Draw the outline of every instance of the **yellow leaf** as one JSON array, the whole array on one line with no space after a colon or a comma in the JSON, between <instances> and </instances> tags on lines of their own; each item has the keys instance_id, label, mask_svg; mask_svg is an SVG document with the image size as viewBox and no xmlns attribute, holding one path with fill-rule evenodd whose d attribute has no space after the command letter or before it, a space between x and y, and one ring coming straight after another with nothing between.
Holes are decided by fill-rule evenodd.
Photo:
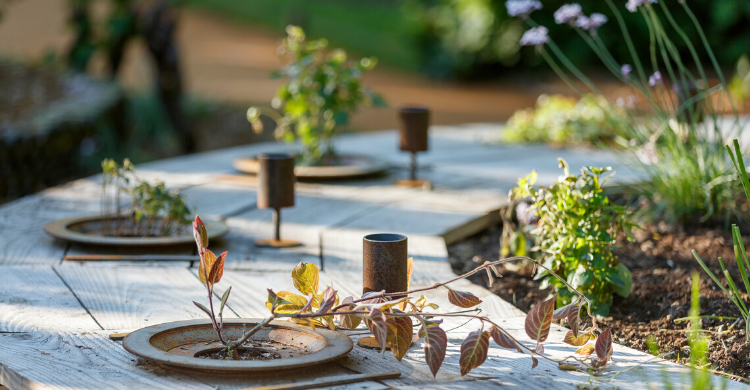
<instances>
[{"instance_id":1,"label":"yellow leaf","mask_svg":"<svg viewBox=\"0 0 750 390\"><path fill-rule=\"evenodd\" d=\"M595 348L595 344L593 343L589 343L578 349L577 349L575 353L578 354L586 356L590 355L594 352Z\"/></svg>"},{"instance_id":2,"label":"yellow leaf","mask_svg":"<svg viewBox=\"0 0 750 390\"><path fill-rule=\"evenodd\" d=\"M563 341L568 344L574 346L581 346L587 343L591 339L592 333L580 333L576 338L572 331L568 331Z\"/></svg>"},{"instance_id":3,"label":"yellow leaf","mask_svg":"<svg viewBox=\"0 0 750 390\"><path fill-rule=\"evenodd\" d=\"M410 291L410 284L412 275L413 267L413 257L409 257L407 261L407 284L406 291Z\"/></svg>"},{"instance_id":4,"label":"yellow leaf","mask_svg":"<svg viewBox=\"0 0 750 390\"><path fill-rule=\"evenodd\" d=\"M292 277L295 288L304 295L312 294L317 298L319 285L319 271L317 266L313 264L300 262L292 271Z\"/></svg>"},{"instance_id":5,"label":"yellow leaf","mask_svg":"<svg viewBox=\"0 0 750 390\"><path fill-rule=\"evenodd\" d=\"M207 278L210 284L214 284L219 282L223 274L224 263L227 253L227 252L222 253L217 259L216 255L211 250L207 250L199 265L199 279L203 284L207 284Z\"/></svg>"},{"instance_id":6,"label":"yellow leaf","mask_svg":"<svg viewBox=\"0 0 750 390\"><path fill-rule=\"evenodd\" d=\"M287 303L278 305L276 309L276 313L285 314L296 313L303 309L307 302L306 298L296 294L289 292L285 291L281 291L276 294L278 298L289 303ZM273 302L269 299L266 303L267 308L271 310Z\"/></svg>"}]
</instances>

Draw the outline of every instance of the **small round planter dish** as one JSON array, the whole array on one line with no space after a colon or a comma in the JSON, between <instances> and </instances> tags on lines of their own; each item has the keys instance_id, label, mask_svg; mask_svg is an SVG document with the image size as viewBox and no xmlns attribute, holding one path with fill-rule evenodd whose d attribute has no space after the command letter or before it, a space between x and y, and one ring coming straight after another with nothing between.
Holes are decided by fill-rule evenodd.
<instances>
[{"instance_id":1,"label":"small round planter dish","mask_svg":"<svg viewBox=\"0 0 750 390\"><path fill-rule=\"evenodd\" d=\"M107 236L101 234L101 227L103 222L112 219L98 215L57 220L45 225L45 232L51 236L65 241L88 245L124 247L172 246L194 244L195 240L190 225L179 235L161 236ZM203 221L206 227L209 239L218 238L228 232L228 227L224 222L217 219L204 218Z\"/></svg>"},{"instance_id":2,"label":"small round planter dish","mask_svg":"<svg viewBox=\"0 0 750 390\"><path fill-rule=\"evenodd\" d=\"M303 181L347 179L365 177L380 174L386 171L390 168L389 164L385 162L371 157L352 155L342 155L338 157L341 165L319 166L296 166L294 171L297 179ZM257 174L259 170L259 163L255 156L251 157L234 159L233 164L234 168L242 172L252 174Z\"/></svg>"},{"instance_id":3,"label":"small round planter dish","mask_svg":"<svg viewBox=\"0 0 750 390\"><path fill-rule=\"evenodd\" d=\"M209 320L187 320L156 325L140 329L129 334L123 341L123 347L129 352L139 357L175 368L183 370L231 374L244 374L258 372L280 371L322 364L341 358L350 352L353 346L352 340L342 333L318 327L314 332L311 328L276 320L259 331L250 339L248 347L262 353L280 356L280 358L268 360L225 360L200 358L195 356L207 352L219 350L221 346ZM262 321L262 319L225 319L222 333L232 339L238 339L246 332Z\"/></svg>"}]
</instances>

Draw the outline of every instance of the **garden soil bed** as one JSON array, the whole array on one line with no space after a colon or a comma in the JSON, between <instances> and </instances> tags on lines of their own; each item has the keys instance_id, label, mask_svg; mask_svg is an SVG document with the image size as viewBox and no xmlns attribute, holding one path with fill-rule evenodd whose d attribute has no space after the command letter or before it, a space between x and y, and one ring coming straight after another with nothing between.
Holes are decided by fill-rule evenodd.
<instances>
[{"instance_id":1,"label":"garden soil bed","mask_svg":"<svg viewBox=\"0 0 750 390\"><path fill-rule=\"evenodd\" d=\"M655 228L636 233L636 242L631 243L619 238L616 254L619 260L631 269L633 280L633 289L628 299L616 296L609 315L601 322L601 326L612 328L614 340L620 344L647 352L647 339L652 336L662 353L675 352L668 358L684 363L689 359L686 330L688 322L674 322L676 318L686 317L690 308L691 276L695 271L700 273L700 303L701 315L736 317L739 313L733 304L705 273L690 252L694 248L715 274L720 275L721 270L716 257L722 257L735 281L741 281L735 262L731 235L727 229L701 229L688 233L657 233ZM733 330L721 335L716 333L727 329L734 321L724 320L701 319L703 330L713 331L709 359L715 369L750 379L750 342L746 341L744 330ZM535 304L545 299L551 291L538 289L539 282L534 280L529 267L518 268L511 266L499 269L503 275L490 289L499 296L526 312ZM501 227L497 226L449 247L450 259L455 273L461 273L498 258ZM486 286L487 277L482 273L473 276L473 282ZM750 240L745 240L745 245L749 246Z\"/></svg>"}]
</instances>

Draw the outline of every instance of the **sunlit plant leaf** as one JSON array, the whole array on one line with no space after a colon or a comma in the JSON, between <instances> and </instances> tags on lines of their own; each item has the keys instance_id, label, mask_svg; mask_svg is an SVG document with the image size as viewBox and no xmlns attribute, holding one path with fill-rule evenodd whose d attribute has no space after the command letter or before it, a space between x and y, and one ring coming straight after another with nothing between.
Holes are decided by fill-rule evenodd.
<instances>
[{"instance_id":1,"label":"sunlit plant leaf","mask_svg":"<svg viewBox=\"0 0 750 390\"><path fill-rule=\"evenodd\" d=\"M511 349L515 349L519 352L523 353L520 347L514 340L503 331L499 328L493 325L490 330L490 334L495 342L497 344L501 347Z\"/></svg>"},{"instance_id":2,"label":"sunlit plant leaf","mask_svg":"<svg viewBox=\"0 0 750 390\"><path fill-rule=\"evenodd\" d=\"M231 291L231 285L224 293L222 296L221 301L220 309L219 312L222 313L227 301Z\"/></svg>"},{"instance_id":3,"label":"sunlit plant leaf","mask_svg":"<svg viewBox=\"0 0 750 390\"><path fill-rule=\"evenodd\" d=\"M612 337L610 329L604 330L596 340L595 347L596 353L599 358L605 361L612 357L613 351L613 344Z\"/></svg>"},{"instance_id":4,"label":"sunlit plant leaf","mask_svg":"<svg viewBox=\"0 0 750 390\"><path fill-rule=\"evenodd\" d=\"M575 354L578 354L586 356L591 355L595 350L595 344L593 343L589 343L576 350Z\"/></svg>"},{"instance_id":5,"label":"sunlit plant leaf","mask_svg":"<svg viewBox=\"0 0 750 390\"><path fill-rule=\"evenodd\" d=\"M424 338L424 350L426 363L427 363L433 376L436 377L436 375L439 370L446 355L447 347L447 336L444 330L437 326L428 326L425 330L424 326L420 331L420 335Z\"/></svg>"},{"instance_id":6,"label":"sunlit plant leaf","mask_svg":"<svg viewBox=\"0 0 750 390\"><path fill-rule=\"evenodd\" d=\"M478 297L469 292L465 292L457 291L448 288L448 296L450 303L456 306L463 308L470 308L479 304L482 302Z\"/></svg>"},{"instance_id":7,"label":"sunlit plant leaf","mask_svg":"<svg viewBox=\"0 0 750 390\"><path fill-rule=\"evenodd\" d=\"M581 346L585 344L590 340L594 340L597 338L591 333L581 333L576 337L572 331L568 331L563 341L568 344L574 346Z\"/></svg>"},{"instance_id":8,"label":"sunlit plant leaf","mask_svg":"<svg viewBox=\"0 0 750 390\"><path fill-rule=\"evenodd\" d=\"M486 360L489 346L490 333L480 329L470 333L461 346L461 351L459 361L461 376L465 375L475 368L479 367Z\"/></svg>"},{"instance_id":9,"label":"sunlit plant leaf","mask_svg":"<svg viewBox=\"0 0 750 390\"><path fill-rule=\"evenodd\" d=\"M375 338L381 348L381 350L384 354L387 344L388 328L385 315L383 312L375 308L370 311L370 313L368 316L369 321L368 326L371 332Z\"/></svg>"},{"instance_id":10,"label":"sunlit plant leaf","mask_svg":"<svg viewBox=\"0 0 750 390\"><path fill-rule=\"evenodd\" d=\"M391 350L396 359L400 361L407 352L412 343L413 331L413 327L412 320L408 317L395 316L397 317L393 317L396 330L394 339L390 345Z\"/></svg>"},{"instance_id":11,"label":"sunlit plant leaf","mask_svg":"<svg viewBox=\"0 0 750 390\"><path fill-rule=\"evenodd\" d=\"M532 362L532 369L537 367L538 363L538 359L533 356L531 356Z\"/></svg>"},{"instance_id":12,"label":"sunlit plant leaf","mask_svg":"<svg viewBox=\"0 0 750 390\"><path fill-rule=\"evenodd\" d=\"M224 261L227 254L227 251L221 254L218 259L212 251L206 250L205 254L201 260L198 272L200 281L204 284L214 284L220 281L223 274Z\"/></svg>"},{"instance_id":13,"label":"sunlit plant leaf","mask_svg":"<svg viewBox=\"0 0 750 390\"><path fill-rule=\"evenodd\" d=\"M351 330L357 328L361 322L362 318L355 315L339 315L339 322L342 328ZM342 302L343 306L351 303L355 300L350 296L345 298ZM350 311L351 306L346 307L342 309L345 311Z\"/></svg>"},{"instance_id":14,"label":"sunlit plant leaf","mask_svg":"<svg viewBox=\"0 0 750 390\"><path fill-rule=\"evenodd\" d=\"M553 315L554 303L557 298L553 297L533 307L528 314L525 320L525 330L528 336L533 340L540 342L544 342L548 337Z\"/></svg>"},{"instance_id":15,"label":"sunlit plant leaf","mask_svg":"<svg viewBox=\"0 0 750 390\"><path fill-rule=\"evenodd\" d=\"M194 304L203 311L211 318L213 318L213 317L209 309L208 309L203 305L195 301L193 301Z\"/></svg>"},{"instance_id":16,"label":"sunlit plant leaf","mask_svg":"<svg viewBox=\"0 0 750 390\"><path fill-rule=\"evenodd\" d=\"M410 291L410 288L413 269L413 257L409 257L407 261L407 286L406 291Z\"/></svg>"},{"instance_id":17,"label":"sunlit plant leaf","mask_svg":"<svg viewBox=\"0 0 750 390\"><path fill-rule=\"evenodd\" d=\"M305 295L312 294L316 296L318 292L319 284L319 271L317 266L313 264L300 262L293 270L292 273L293 284L298 291Z\"/></svg>"},{"instance_id":18,"label":"sunlit plant leaf","mask_svg":"<svg viewBox=\"0 0 750 390\"><path fill-rule=\"evenodd\" d=\"M330 311L335 305L338 298L337 293L331 285L324 290L322 300L320 301L320 305L318 313L325 313Z\"/></svg>"}]
</instances>

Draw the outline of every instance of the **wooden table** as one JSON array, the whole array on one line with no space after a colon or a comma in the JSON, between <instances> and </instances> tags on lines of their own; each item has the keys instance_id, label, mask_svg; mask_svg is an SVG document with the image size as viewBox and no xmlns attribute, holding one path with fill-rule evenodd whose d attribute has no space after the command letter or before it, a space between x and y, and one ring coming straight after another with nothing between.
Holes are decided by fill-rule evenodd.
<instances>
[{"instance_id":1,"label":"wooden table","mask_svg":"<svg viewBox=\"0 0 750 390\"><path fill-rule=\"evenodd\" d=\"M333 364L297 372L235 378L178 373L132 356L107 336L163 322L205 317L190 301L205 301L194 261L86 262L62 261L64 254L117 254L117 249L84 247L56 241L43 234L42 227L51 220L99 212L99 178L90 178L44 191L0 207L0 382L11 389L234 389L361 373L403 372L400 379L342 385L336 389L481 388L522 387L530 389L576 389L581 383L605 388L640 389L648 382L661 382L663 372L674 381L686 370L676 364L655 362L650 355L615 345L615 372L643 364L605 383L581 373L560 371L555 364L543 361L532 371L529 357L493 346L486 363L463 378L459 375L458 360L461 339L478 325L471 323L450 331L449 351L439 375L433 380L423 359L422 344L418 342L400 363L391 355L357 347L345 358ZM415 256L414 286L428 286L453 276L447 260L446 244L473 234L493 222L517 178L537 168L542 183L557 179L556 157L565 156L572 165L613 165L613 157L601 152L550 149L542 146L513 147L486 143L498 132L494 125L432 129L431 150L419 159L430 168L422 172L436 187L431 191L393 187L393 180L406 177L408 157L398 152L395 131L343 136L338 150L374 155L392 162L394 169L389 177L334 184L297 184L297 207L284 210L282 236L303 242L302 248L276 249L254 248L253 240L271 235L271 211L255 209L255 184L231 169L232 158L285 149L284 145L262 144L175 158L138 166L140 174L165 180L168 186L180 188L200 215L224 217L232 232L209 246L216 251L229 250L225 273L217 291L233 285L229 307L231 315L254 319L267 316L265 287L292 291L290 271L300 260L321 266L321 285L333 285L342 294L361 295L361 236L384 231L408 234L410 255ZM481 287L464 281L453 286L482 297L481 311L501 323L522 340L528 340L523 331L523 312ZM554 356L570 355L575 349L560 342L566 329L555 326L546 350ZM456 311L442 291L427 295L443 311ZM195 255L193 247L134 253ZM460 325L460 321L446 321L445 330ZM348 332L355 341L365 332ZM729 388L747 388L732 381Z\"/></svg>"}]
</instances>

